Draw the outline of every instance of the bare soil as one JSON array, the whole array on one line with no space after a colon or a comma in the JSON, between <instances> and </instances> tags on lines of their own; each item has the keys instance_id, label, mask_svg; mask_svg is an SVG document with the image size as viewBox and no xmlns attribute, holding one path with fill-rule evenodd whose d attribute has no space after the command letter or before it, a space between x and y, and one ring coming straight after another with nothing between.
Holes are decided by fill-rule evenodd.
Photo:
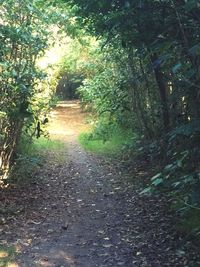
<instances>
[{"instance_id":1,"label":"bare soil","mask_svg":"<svg viewBox=\"0 0 200 267\"><path fill-rule=\"evenodd\" d=\"M3 208L12 212L1 215L1 244L5 246L15 246L18 251L14 266L25 267L119 267L134 267L195 266L200 266L195 258L195 254L189 247L189 243L176 231L175 219L168 209L168 200L163 196L141 196L131 180L125 164L119 160L115 160L92 154L84 151L77 142L77 137L80 132L86 129L85 116L81 111L78 101L62 102L52 113L49 128L51 138L62 140L64 149L60 151L49 151L46 155L46 162L37 172L37 179L27 186L14 186L0 192L0 202ZM145 171L140 167L131 174L135 180L138 174Z\"/></svg>"}]
</instances>

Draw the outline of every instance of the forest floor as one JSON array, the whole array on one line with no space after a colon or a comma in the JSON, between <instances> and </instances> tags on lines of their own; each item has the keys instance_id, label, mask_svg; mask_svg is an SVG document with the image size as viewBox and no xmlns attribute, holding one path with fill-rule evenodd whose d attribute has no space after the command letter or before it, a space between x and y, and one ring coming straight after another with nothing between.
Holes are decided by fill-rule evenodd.
<instances>
[{"instance_id":1,"label":"forest floor","mask_svg":"<svg viewBox=\"0 0 200 267\"><path fill-rule=\"evenodd\" d=\"M74 101L61 103L52 113L49 129L51 138L62 141L63 149L56 151L48 151L45 155L46 159L44 164L37 171L37 179L28 185L11 187L0 191L0 197L1 209L15 211L11 212L0 213L0 266L33 267L119 267L149 267L200 266L195 257L195 253L187 246L187 242L177 230L174 216L168 209L168 200L163 196L141 196L130 177L145 176L148 169L144 162L132 167L132 174L125 164L118 159L112 159L86 152L81 148L77 141L78 134L86 129L85 116L80 110L79 102ZM2 251L4 247L14 248L17 252L13 257L12 263L5 265L4 257L11 252Z\"/></svg>"}]
</instances>

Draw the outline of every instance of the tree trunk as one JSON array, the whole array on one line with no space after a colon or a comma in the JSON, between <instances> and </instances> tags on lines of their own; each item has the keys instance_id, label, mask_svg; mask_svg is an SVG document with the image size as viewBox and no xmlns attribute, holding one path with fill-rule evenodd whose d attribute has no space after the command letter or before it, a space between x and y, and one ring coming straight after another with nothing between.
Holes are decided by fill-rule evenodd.
<instances>
[{"instance_id":1,"label":"tree trunk","mask_svg":"<svg viewBox=\"0 0 200 267\"><path fill-rule=\"evenodd\" d=\"M13 122L10 122L8 127L7 128L7 136L3 144L2 151L0 151L0 184L4 181L5 181L8 176L10 168L12 164L13 158L14 153L15 153L18 140L20 136L22 127L23 125L22 121L15 122L11 121Z\"/></svg>"},{"instance_id":2,"label":"tree trunk","mask_svg":"<svg viewBox=\"0 0 200 267\"><path fill-rule=\"evenodd\" d=\"M170 127L170 120L167 97L167 87L164 79L164 75L162 71L160 66L159 59L156 53L151 56L151 60L154 66L154 68L155 78L157 83L160 96L162 112L163 122L164 129L167 133L169 131Z\"/></svg>"}]
</instances>

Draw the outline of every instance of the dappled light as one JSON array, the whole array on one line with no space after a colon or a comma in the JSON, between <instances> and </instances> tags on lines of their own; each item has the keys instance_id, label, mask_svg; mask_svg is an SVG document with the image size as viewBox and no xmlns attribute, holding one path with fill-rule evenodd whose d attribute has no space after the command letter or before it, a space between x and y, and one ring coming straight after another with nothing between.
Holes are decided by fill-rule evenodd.
<instances>
[{"instance_id":1,"label":"dappled light","mask_svg":"<svg viewBox=\"0 0 200 267\"><path fill-rule=\"evenodd\" d=\"M19 264L15 263L8 263L6 267L21 267Z\"/></svg>"},{"instance_id":2,"label":"dappled light","mask_svg":"<svg viewBox=\"0 0 200 267\"><path fill-rule=\"evenodd\" d=\"M47 255L43 255L40 259L39 258L37 262L36 260L36 265L37 263L41 266L48 267L55 267L55 261L57 265L58 261L60 265L63 266L75 266L75 260L64 251L62 250L53 252L50 251Z\"/></svg>"},{"instance_id":3,"label":"dappled light","mask_svg":"<svg viewBox=\"0 0 200 267\"><path fill-rule=\"evenodd\" d=\"M54 45L48 49L46 50L45 55L38 60L37 65L43 70L45 70L53 66L55 67L56 65L60 63L61 60L64 56L66 52L66 48L69 41L70 43L70 38L67 38L66 36L61 39L58 40L60 41L56 41ZM54 38L58 38L59 34L57 33L59 30L59 28L55 26L55 27L53 30L53 36Z\"/></svg>"}]
</instances>

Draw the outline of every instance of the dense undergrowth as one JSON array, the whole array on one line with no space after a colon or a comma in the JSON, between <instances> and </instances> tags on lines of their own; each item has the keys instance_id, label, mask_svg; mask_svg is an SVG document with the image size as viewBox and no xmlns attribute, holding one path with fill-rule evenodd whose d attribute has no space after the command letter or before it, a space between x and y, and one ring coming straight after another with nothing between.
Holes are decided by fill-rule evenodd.
<instances>
[{"instance_id":1,"label":"dense undergrowth","mask_svg":"<svg viewBox=\"0 0 200 267\"><path fill-rule=\"evenodd\" d=\"M141 194L154 194L163 193L171 199L171 209L180 219L176 224L177 229L185 234L189 240L195 240L199 245L200 239L200 228L199 224L200 218L200 210L197 204L199 200L199 187L197 187L198 179L192 172L192 163L196 166L195 160L197 144L194 147L194 151L186 149L184 145L184 150L180 149L179 153L173 153L174 149L172 143L164 148L162 144L163 140L159 142L146 141L140 138L129 130L120 128L119 125L106 125L101 122L89 132L82 133L79 137L79 142L86 150L114 158L122 159L123 162L128 161L129 165L134 161L134 166L129 166L129 169L136 168L138 164L141 169L141 163L143 170L147 169L150 171L142 178L142 182L138 176L138 181L132 178L137 187L139 186ZM166 150L168 154L164 154Z\"/></svg>"},{"instance_id":2,"label":"dense undergrowth","mask_svg":"<svg viewBox=\"0 0 200 267\"><path fill-rule=\"evenodd\" d=\"M199 171L200 159L200 129L199 60L199 41L197 37L199 30L199 1L193 1L117 1L90 1L68 0L69 5L74 8L74 12L77 17L77 24L83 26L90 35L98 37L100 46L104 48L100 51L97 46L94 57L94 47L88 49L88 64L81 64L86 67L85 78L79 90L82 101L94 114L100 124L94 129L94 133L84 137L83 142L91 145L100 127L103 135L96 145L94 140L93 145L97 151L101 145L109 141L108 126L109 124L111 133L113 125L117 125L120 129L130 129L133 137L137 135L140 141L133 140L132 144L128 144L126 152L133 157L139 153L154 166L158 166L153 174L148 177L143 193L152 194L163 192L173 200L173 207L182 218L186 229L196 237L200 235L200 225L197 219L200 207L200 175Z\"/></svg>"},{"instance_id":3,"label":"dense undergrowth","mask_svg":"<svg viewBox=\"0 0 200 267\"><path fill-rule=\"evenodd\" d=\"M0 90L0 186L7 182L11 170L17 161L22 162L22 158L17 158L17 153L24 134L28 138L38 138L43 135L43 128L47 121L47 115L54 102L54 97L59 78L58 63L60 47L63 43L63 36L56 23L62 24L65 20L65 16L60 17L60 8L55 9L42 1L31 1L27 0L19 1L8 0L10 1L0 0L0 39L1 43L0 54L0 81L1 85ZM56 57L51 55L56 53Z\"/></svg>"}]
</instances>

